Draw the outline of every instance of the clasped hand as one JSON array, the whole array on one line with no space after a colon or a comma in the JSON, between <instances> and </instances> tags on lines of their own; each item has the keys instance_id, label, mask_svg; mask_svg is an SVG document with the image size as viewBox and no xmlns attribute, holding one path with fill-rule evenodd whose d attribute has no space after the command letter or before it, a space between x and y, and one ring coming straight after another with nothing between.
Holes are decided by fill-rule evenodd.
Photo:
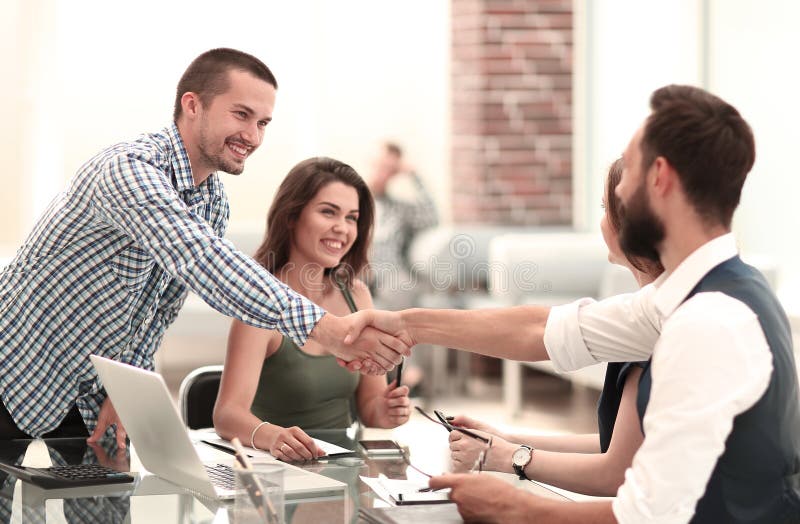
<instances>
[{"instance_id":1,"label":"clasped hand","mask_svg":"<svg viewBox=\"0 0 800 524\"><path fill-rule=\"evenodd\" d=\"M383 375L401 362L402 357L410 355L415 341L403 324L399 313L374 310L365 310L343 317L338 317L326 313L311 333L307 344L319 343L330 353L337 357L339 364L351 371L359 371L365 374Z\"/></svg>"}]
</instances>

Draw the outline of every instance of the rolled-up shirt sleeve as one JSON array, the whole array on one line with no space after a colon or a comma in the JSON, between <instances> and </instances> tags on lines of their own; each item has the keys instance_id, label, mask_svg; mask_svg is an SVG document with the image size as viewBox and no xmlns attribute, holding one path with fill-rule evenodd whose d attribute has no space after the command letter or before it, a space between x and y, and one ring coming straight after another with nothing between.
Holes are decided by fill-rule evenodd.
<instances>
[{"instance_id":1,"label":"rolled-up shirt sleeve","mask_svg":"<svg viewBox=\"0 0 800 524\"><path fill-rule=\"evenodd\" d=\"M551 308L544 335L545 348L556 370L560 372L572 371L601 362L620 362L648 360L661 331L661 320L653 302L654 286L649 284L636 293L615 296L601 301L585 298L566 305Z\"/></svg>"},{"instance_id":2,"label":"rolled-up shirt sleeve","mask_svg":"<svg viewBox=\"0 0 800 524\"><path fill-rule=\"evenodd\" d=\"M599 362L592 355L584 341L579 318L579 312L582 306L593 303L593 299L585 298L565 305L552 307L549 314L544 335L544 344L551 361L558 372L564 372L576 370Z\"/></svg>"}]
</instances>

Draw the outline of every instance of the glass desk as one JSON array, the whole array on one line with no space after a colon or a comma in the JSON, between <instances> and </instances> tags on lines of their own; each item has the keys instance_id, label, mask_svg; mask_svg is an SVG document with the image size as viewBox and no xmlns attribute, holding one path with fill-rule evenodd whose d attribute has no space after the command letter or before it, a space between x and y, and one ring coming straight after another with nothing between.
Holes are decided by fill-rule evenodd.
<instances>
[{"instance_id":1,"label":"glass desk","mask_svg":"<svg viewBox=\"0 0 800 524\"><path fill-rule=\"evenodd\" d=\"M100 463L122 471L131 471L135 479L134 483L75 488L47 490L19 481L0 470L0 524L10 522L57 523L226 523L232 515L232 501L225 503L194 495L176 485L145 472L133 451L117 449L112 441L99 446L86 446L84 439L50 439L46 441L10 441L15 444L0 443L0 453L3 459L21 463L24 456L26 465L43 467L71 463ZM380 499L360 480L359 476L377 477L380 472L390 478L424 478L401 457L372 458L357 451L352 457L324 459L299 465L304 468L346 483L348 488L339 496L292 500L286 500L286 523L345 523L358 522L358 508L363 507L383 507L388 505ZM312 436L353 449L359 450L356 440L362 438L395 438L407 451L408 462L428 473L435 474L449 470L449 455L446 434L442 428L432 424L421 431L419 425L411 432L399 428L393 431L368 429L348 435L344 430L326 430L308 431ZM510 482L540 495L559 499L564 498L535 483L518 481L513 475L506 475ZM217 459L230 461L231 455L209 448L200 452L203 461Z\"/></svg>"}]
</instances>

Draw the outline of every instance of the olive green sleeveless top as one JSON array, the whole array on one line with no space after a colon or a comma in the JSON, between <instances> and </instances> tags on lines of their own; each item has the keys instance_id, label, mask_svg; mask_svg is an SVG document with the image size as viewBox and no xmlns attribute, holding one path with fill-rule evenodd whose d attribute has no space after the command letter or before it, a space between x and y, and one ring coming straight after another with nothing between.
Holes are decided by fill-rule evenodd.
<instances>
[{"instance_id":1,"label":"olive green sleeveless top","mask_svg":"<svg viewBox=\"0 0 800 524\"><path fill-rule=\"evenodd\" d=\"M359 375L348 371L338 365L333 355L310 355L304 352L290 339L284 336L278 350L264 361L256 394L250 411L262 420L285 427L298 426L303 429L348 428L355 420L355 394L359 381ZM358 311L347 286L339 283L339 287L352 312Z\"/></svg>"}]
</instances>

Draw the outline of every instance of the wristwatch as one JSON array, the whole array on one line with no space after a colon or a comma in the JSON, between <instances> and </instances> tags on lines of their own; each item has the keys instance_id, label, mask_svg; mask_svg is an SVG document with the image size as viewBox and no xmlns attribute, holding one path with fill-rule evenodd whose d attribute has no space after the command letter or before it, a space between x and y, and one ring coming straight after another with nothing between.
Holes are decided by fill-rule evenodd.
<instances>
[{"instance_id":1,"label":"wristwatch","mask_svg":"<svg viewBox=\"0 0 800 524\"><path fill-rule=\"evenodd\" d=\"M513 454L512 457L512 465L515 472L519 477L520 480L530 480L525 473L525 467L531 462L532 458L533 448L530 446L522 444Z\"/></svg>"}]
</instances>

